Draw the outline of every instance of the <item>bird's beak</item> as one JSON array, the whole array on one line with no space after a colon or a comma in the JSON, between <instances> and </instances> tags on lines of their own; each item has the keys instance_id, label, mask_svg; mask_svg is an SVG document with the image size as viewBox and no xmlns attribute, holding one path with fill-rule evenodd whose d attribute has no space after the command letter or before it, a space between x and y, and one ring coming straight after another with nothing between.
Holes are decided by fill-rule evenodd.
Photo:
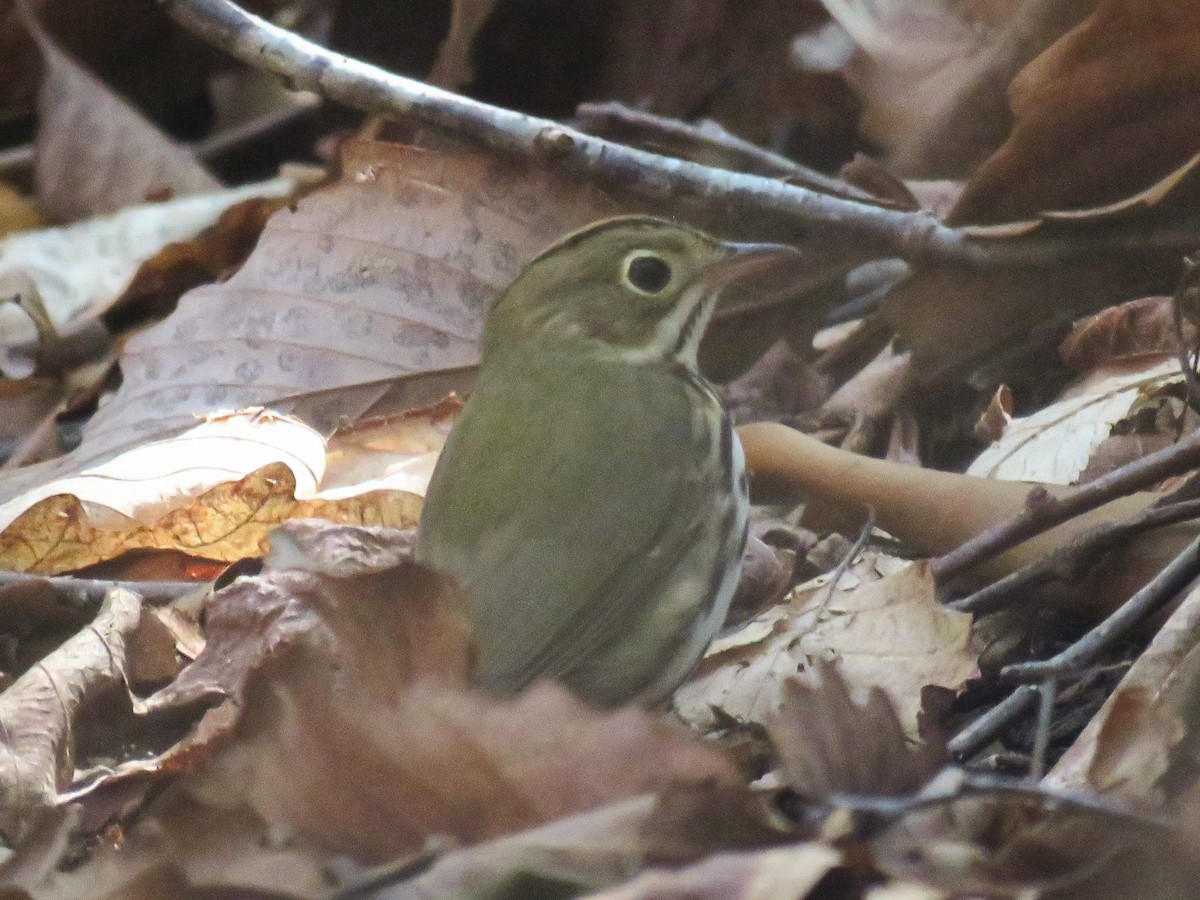
<instances>
[{"instance_id":1,"label":"bird's beak","mask_svg":"<svg viewBox=\"0 0 1200 900\"><path fill-rule=\"evenodd\" d=\"M805 266L805 255L797 248L787 244L775 243L724 242L730 254L705 272L705 280L720 293L717 308L720 313L748 311L763 306L778 305L780 296L790 296L792 292L788 288L802 279ZM738 282L737 290L726 290L734 282Z\"/></svg>"},{"instance_id":2,"label":"bird's beak","mask_svg":"<svg viewBox=\"0 0 1200 900\"><path fill-rule=\"evenodd\" d=\"M723 284L752 273L796 263L801 259L801 252L791 245L778 243L738 242L724 242L730 256L713 267Z\"/></svg>"}]
</instances>

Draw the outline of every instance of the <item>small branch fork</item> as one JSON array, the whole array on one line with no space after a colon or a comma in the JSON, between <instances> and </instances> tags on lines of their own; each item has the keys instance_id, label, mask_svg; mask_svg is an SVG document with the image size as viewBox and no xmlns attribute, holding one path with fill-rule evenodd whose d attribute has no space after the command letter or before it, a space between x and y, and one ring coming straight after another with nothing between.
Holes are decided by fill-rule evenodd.
<instances>
[{"instance_id":1,"label":"small branch fork","mask_svg":"<svg viewBox=\"0 0 1200 900\"><path fill-rule=\"evenodd\" d=\"M1112 500L1138 491L1166 478L1185 473L1200 466L1200 432L1195 432L1170 446L1138 459L1101 477L1052 498L1044 489L1035 488L1027 499L1025 511L986 531L932 562L932 572L939 581L945 581L1009 549L1072 518L1097 508Z\"/></svg>"},{"instance_id":2,"label":"small branch fork","mask_svg":"<svg viewBox=\"0 0 1200 900\"><path fill-rule=\"evenodd\" d=\"M1065 580L1077 577L1099 556L1123 544L1136 535L1150 530L1200 518L1200 500L1189 500L1161 506L1153 506L1126 520L1101 523L1081 533L1067 545L1059 548L1041 559L961 599L948 604L949 608L978 615L986 614L1020 601L1030 589L1055 580Z\"/></svg>"},{"instance_id":3,"label":"small branch fork","mask_svg":"<svg viewBox=\"0 0 1200 900\"><path fill-rule=\"evenodd\" d=\"M957 734L948 744L949 751L959 757L968 755L984 745L1012 722L1026 713L1036 700L1041 698L1033 759L1033 774L1039 778L1043 771L1048 743L1050 713L1060 680L1080 677L1117 640L1145 618L1168 603L1200 575L1200 537L1197 537L1153 579L1102 622L1065 650L1048 660L1015 664L1004 667L1000 674L1003 679L1025 682L1006 698Z\"/></svg>"},{"instance_id":4,"label":"small branch fork","mask_svg":"<svg viewBox=\"0 0 1200 900\"><path fill-rule=\"evenodd\" d=\"M1200 537L1197 537L1156 576L1102 622L1065 650L1049 660L1008 665L1001 672L1001 677L1017 681L1030 682L1078 675L1083 668L1093 663L1102 652L1146 617L1169 602L1200 574Z\"/></svg>"},{"instance_id":5,"label":"small branch fork","mask_svg":"<svg viewBox=\"0 0 1200 900\"><path fill-rule=\"evenodd\" d=\"M1082 256L1136 250L1189 250L1196 245L1197 223L1184 219L1148 226L1146 222L1093 224L1077 233L1046 234L1040 228L1024 236L984 239L947 226L930 213L895 210L827 194L772 178L720 169L632 148L583 133L555 122L492 106L334 53L248 13L228 0L160 0L162 7L186 29L251 66L280 75L292 88L313 91L327 98L361 110L413 122L477 142L501 154L563 167L654 199L699 198L735 214L765 215L795 226L800 234L834 242L850 257L900 256L913 263L928 262L975 267L1054 266Z\"/></svg>"},{"instance_id":6,"label":"small branch fork","mask_svg":"<svg viewBox=\"0 0 1200 900\"><path fill-rule=\"evenodd\" d=\"M1049 711L1060 680L1078 677L1124 634L1170 601L1200 574L1200 537L1195 539L1161 572L1095 628L1051 659L1010 665L1001 670L1002 679L1025 682L1000 703L962 730L949 744L951 752L963 757L977 749L1030 709L1040 696L1038 738L1034 756L1035 773L1044 765ZM1163 450L1135 461L1056 499L1035 498L1023 513L984 533L934 562L934 572L945 579L1071 518L1172 475L1180 474L1200 465L1200 433L1196 433ZM981 615L1020 600L1023 592L1054 579L1074 576L1098 555L1145 531L1200 518L1200 501L1168 498L1123 521L1102 523L1083 532L1068 545L1002 579L950 605L959 610Z\"/></svg>"}]
</instances>

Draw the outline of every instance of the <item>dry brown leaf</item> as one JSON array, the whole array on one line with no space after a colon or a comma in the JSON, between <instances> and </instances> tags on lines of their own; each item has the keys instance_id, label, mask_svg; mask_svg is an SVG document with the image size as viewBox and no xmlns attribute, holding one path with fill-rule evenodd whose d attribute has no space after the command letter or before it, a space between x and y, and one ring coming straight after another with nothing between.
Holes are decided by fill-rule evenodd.
<instances>
[{"instance_id":1,"label":"dry brown leaf","mask_svg":"<svg viewBox=\"0 0 1200 900\"><path fill-rule=\"evenodd\" d=\"M676 871L652 871L643 874L623 886L587 896L588 900L753 900L759 898L774 900L804 900L825 877L841 863L843 854L832 848L816 842L793 847L743 854L718 854L687 868Z\"/></svg>"},{"instance_id":2,"label":"dry brown leaf","mask_svg":"<svg viewBox=\"0 0 1200 900\"><path fill-rule=\"evenodd\" d=\"M1027 346L1058 339L1065 331L1064 321L1147 293L1171 291L1178 274L1178 252L1141 249L1134 252L1116 251L1078 260L1070 266L1050 266L985 274L961 269L932 267L923 269L888 293L883 302L884 315L913 354L917 383L928 383L963 374L963 368L1019 342ZM1035 187L1030 191L1027 208L998 210L997 217L1016 216L1021 220L992 226L970 226L969 221L993 221L991 209L957 205L945 219L979 241L1000 241L1037 232L1047 238L1070 238L1114 221L1142 221L1149 225L1193 206L1200 188L1200 156L1193 157L1145 189L1101 206L1065 211L1044 205L1048 198ZM1006 188L998 193L1004 204L1015 200L1021 192ZM1070 156L1065 164L1076 165Z\"/></svg>"},{"instance_id":3,"label":"dry brown leaf","mask_svg":"<svg viewBox=\"0 0 1200 900\"><path fill-rule=\"evenodd\" d=\"M216 223L222 214L241 202L255 203L255 198L278 198L290 195L295 188L289 180L277 179L261 184L158 203L131 206L109 216L62 227L16 233L0 239L0 274L21 274L32 278L51 318L60 328L89 312L96 316L122 297L136 277L144 262L173 242L188 241ZM36 332L26 316L11 306L0 308L0 333L8 346L36 339ZM64 267L63 259L72 261Z\"/></svg>"},{"instance_id":4,"label":"dry brown leaf","mask_svg":"<svg viewBox=\"0 0 1200 900\"><path fill-rule=\"evenodd\" d=\"M221 184L198 163L189 150L176 144L57 45L36 20L32 7L22 0L20 5L43 59L44 70L39 99L39 126L36 147L35 181L40 202L56 219L75 220L113 212L130 205L170 196L183 196L220 190Z\"/></svg>"},{"instance_id":5,"label":"dry brown leaf","mask_svg":"<svg viewBox=\"0 0 1200 900\"><path fill-rule=\"evenodd\" d=\"M42 214L31 201L20 194L13 188L7 184L0 182L0 237L6 236L10 233L41 228L46 224Z\"/></svg>"},{"instance_id":6,"label":"dry brown leaf","mask_svg":"<svg viewBox=\"0 0 1200 900\"><path fill-rule=\"evenodd\" d=\"M1011 389L1006 385L1000 385L988 405L980 415L973 428L973 436L982 443L991 444L1000 439L1013 418L1014 400Z\"/></svg>"},{"instance_id":7,"label":"dry brown leaf","mask_svg":"<svg viewBox=\"0 0 1200 900\"><path fill-rule=\"evenodd\" d=\"M831 380L828 375L816 371L811 363L810 354L799 352L786 340L779 340L745 375L721 387L722 398L727 411L736 423L763 420L787 420L796 415L820 405L829 395Z\"/></svg>"},{"instance_id":8,"label":"dry brown leaf","mask_svg":"<svg viewBox=\"0 0 1200 900\"><path fill-rule=\"evenodd\" d=\"M514 700L494 700L469 691L470 643L460 598L440 576L406 562L398 568L337 578L299 571L273 575L274 590L292 594L284 603L318 611L320 624L305 626L297 615L286 625L276 600L270 613L259 610L245 580L213 597L209 645L193 668L220 667L224 693L236 692L235 647L217 631L258 653L243 669L250 671L236 735L195 790L217 805L247 802L278 826L319 845L361 859L378 860L418 849L435 833L475 842L620 799L659 791L675 781L739 784L734 768L722 754L632 708L600 716L556 686L543 685ZM232 633L235 618L251 625Z\"/></svg>"},{"instance_id":9,"label":"dry brown leaf","mask_svg":"<svg viewBox=\"0 0 1200 900\"><path fill-rule=\"evenodd\" d=\"M892 413L911 387L911 354L897 350L890 344L835 391L822 406L819 415L821 422L848 424L859 420L878 421Z\"/></svg>"},{"instance_id":10,"label":"dry brown leaf","mask_svg":"<svg viewBox=\"0 0 1200 900\"><path fill-rule=\"evenodd\" d=\"M1117 795L1121 799L1175 811L1193 828L1197 826L1196 804L1200 794L1200 766L1194 749L1200 722L1197 718L1194 700L1200 675L1200 654L1196 637L1200 632L1200 589L1189 592L1098 713L1093 718L1046 779L1052 787Z\"/></svg>"},{"instance_id":11,"label":"dry brown leaf","mask_svg":"<svg viewBox=\"0 0 1200 900\"><path fill-rule=\"evenodd\" d=\"M1074 484L1087 469L1095 472L1096 455L1118 424L1131 417L1139 407L1151 404L1169 387L1183 383L1179 365L1172 355L1165 360L1160 356L1107 364L1070 386L1057 401L1026 417L1011 419L998 440L980 454L966 471L968 475L1011 480L1066 485ZM1161 436L1161 445L1173 444L1177 430ZM1147 436L1142 454L1156 449Z\"/></svg>"},{"instance_id":12,"label":"dry brown leaf","mask_svg":"<svg viewBox=\"0 0 1200 900\"><path fill-rule=\"evenodd\" d=\"M141 599L127 590L115 589L109 593L95 620L32 668L0 694L0 731L3 735L4 754L0 767L0 830L10 845L21 838L25 830L58 800L58 791L70 781L74 720L82 704L104 689L125 687L125 643L139 622Z\"/></svg>"},{"instance_id":13,"label":"dry brown leaf","mask_svg":"<svg viewBox=\"0 0 1200 900\"><path fill-rule=\"evenodd\" d=\"M612 203L594 190L557 180L535 169L510 168L482 155L436 153L379 143L354 143L347 148L340 181L273 215L247 264L228 281L189 292L169 319L131 340L122 359L126 380L115 397L91 422L85 440L102 443L140 423L156 420L160 428L221 406L260 404L290 394L476 362L479 331L490 301L541 248L568 230L613 210ZM186 368L172 363L182 352L190 355Z\"/></svg>"},{"instance_id":14,"label":"dry brown leaf","mask_svg":"<svg viewBox=\"0 0 1200 900\"><path fill-rule=\"evenodd\" d=\"M1165 290L1175 277L1178 254L1141 252L1134 256L1107 255L1065 266L998 272L979 273L958 269L925 268L890 291L883 301L883 315L912 354L914 387L962 379L970 366L1008 345L1038 339L1048 344L1066 329L1050 323L1076 317L1153 290Z\"/></svg>"},{"instance_id":15,"label":"dry brown leaf","mask_svg":"<svg viewBox=\"0 0 1200 900\"><path fill-rule=\"evenodd\" d=\"M916 806L871 842L878 867L890 877L907 879L946 891L952 896L1014 897L1031 894L1056 900L1094 900L1132 897L1168 900L1189 896L1200 872L1200 860L1191 836L1160 819L1089 802L1086 798L1039 793L1036 789L998 787L990 791L974 790Z\"/></svg>"},{"instance_id":16,"label":"dry brown leaf","mask_svg":"<svg viewBox=\"0 0 1200 900\"><path fill-rule=\"evenodd\" d=\"M1094 7L1097 0L1049 0L1031 3L1014 0L938 0L932 3L901 0L868 3L857 0L821 0L859 48L845 72L865 105L860 126L864 134L888 149L888 163L905 177L955 177L969 172L1005 139L1012 122L1005 91L1012 77L1027 62Z\"/></svg>"},{"instance_id":17,"label":"dry brown leaf","mask_svg":"<svg viewBox=\"0 0 1200 900\"><path fill-rule=\"evenodd\" d=\"M623 882L647 865L673 868L699 860L715 852L759 848L779 842L780 834L765 823L761 803L742 785L687 784L668 788L659 796L648 795L617 802L525 831L444 854L423 874L389 891L390 900L426 900L431 897L477 896L479 892L499 892L506 896L572 896Z\"/></svg>"},{"instance_id":18,"label":"dry brown leaf","mask_svg":"<svg viewBox=\"0 0 1200 900\"><path fill-rule=\"evenodd\" d=\"M199 285L223 280L240 266L253 249L269 217L277 211L295 200L290 192L284 195L252 196L223 209L216 221L198 233L169 243L141 264L132 280L119 295L111 297L105 306L92 305L88 309L89 315L98 316L117 308L127 313L131 306L143 317L169 312L182 293Z\"/></svg>"},{"instance_id":19,"label":"dry brown leaf","mask_svg":"<svg viewBox=\"0 0 1200 900\"><path fill-rule=\"evenodd\" d=\"M861 564L858 570L874 579L866 580L852 571L830 590L826 575L796 589L787 605L770 609L731 634L714 641L695 673L675 694L675 708L686 721L702 728L714 724L714 709L740 721L765 723L779 705L784 684L799 671L810 669L816 660L837 659L846 682L855 690L882 689L896 707L906 732L916 736L922 689L933 684L957 691L976 671L977 655L971 648L971 616L946 609L936 598L934 582L924 562L910 564L884 558Z\"/></svg>"},{"instance_id":20,"label":"dry brown leaf","mask_svg":"<svg viewBox=\"0 0 1200 900\"><path fill-rule=\"evenodd\" d=\"M806 149L830 147L834 153L843 152L853 129L851 104L841 80L832 75L797 71L789 62L791 38L823 20L818 4L809 0L776 0L748 5L729 0L672 0L650 4L627 0L619 4L597 94L670 116L690 119L699 109L737 135L766 146L778 140L779 134L797 123L805 131Z\"/></svg>"},{"instance_id":21,"label":"dry brown leaf","mask_svg":"<svg viewBox=\"0 0 1200 900\"><path fill-rule=\"evenodd\" d=\"M366 418L334 434L328 443L325 470L321 480L321 498L331 500L375 490L406 491L423 497L442 446L462 406L461 400L447 397L432 405L382 417Z\"/></svg>"},{"instance_id":22,"label":"dry brown leaf","mask_svg":"<svg viewBox=\"0 0 1200 900\"><path fill-rule=\"evenodd\" d=\"M1117 690L1105 712L1087 773L1087 783L1099 794L1118 797L1132 802L1149 803L1156 807L1162 806L1163 781L1169 770L1178 746L1185 736L1184 724L1173 711L1159 703L1149 690L1135 686Z\"/></svg>"},{"instance_id":23,"label":"dry brown leaf","mask_svg":"<svg viewBox=\"0 0 1200 900\"><path fill-rule=\"evenodd\" d=\"M218 697L240 699L247 678L278 648L301 642L329 642L328 624L342 625L346 652L354 652L347 665L364 658L371 668L356 677L386 698L417 676L465 685L470 672L473 647L455 596L424 569L411 564L411 532L382 528L359 528L293 520L273 534L272 569L260 577L240 579L212 595L205 604L206 645L195 661L173 683L146 700L142 709L152 711ZM355 627L359 620L369 625L365 634ZM423 636L413 644L414 632ZM407 601L415 594L421 602Z\"/></svg>"},{"instance_id":24,"label":"dry brown leaf","mask_svg":"<svg viewBox=\"0 0 1200 900\"><path fill-rule=\"evenodd\" d=\"M769 719L768 728L785 782L805 800L821 802L840 796L898 796L915 794L931 780L949 759L943 742L928 739L918 747L910 746L903 726L885 691L878 687L868 690L865 704L855 702L836 665L817 661L809 679L790 679L783 684L780 709Z\"/></svg>"},{"instance_id":25,"label":"dry brown leaf","mask_svg":"<svg viewBox=\"0 0 1200 900\"><path fill-rule=\"evenodd\" d=\"M1078 371L1090 371L1112 361L1175 353L1178 343L1173 318L1171 297L1146 297L1109 307L1074 324L1070 332L1059 346L1059 352L1065 363ZM1184 342L1190 346L1196 341L1196 326L1184 320Z\"/></svg>"},{"instance_id":26,"label":"dry brown leaf","mask_svg":"<svg viewBox=\"0 0 1200 900\"><path fill-rule=\"evenodd\" d=\"M180 790L164 793L150 813L143 813L127 838L117 843L102 840L82 867L54 874L45 886L46 894L60 900L152 900L199 897L232 885L236 896L254 900L258 898L319 898L329 895L328 861L312 851L271 841L263 821L246 808L214 808L198 802Z\"/></svg>"},{"instance_id":27,"label":"dry brown leaf","mask_svg":"<svg viewBox=\"0 0 1200 900\"><path fill-rule=\"evenodd\" d=\"M119 451L190 428L198 415L266 403L296 394L476 362L480 327L489 303L529 259L568 230L619 210L615 203L592 187L530 167L500 163L488 154L438 153L382 143L352 143L347 147L342 179L272 216L248 262L228 281L191 290L168 319L130 340L122 357L123 385L86 425L83 445L68 456L12 474L0 484L2 500L109 459Z\"/></svg>"},{"instance_id":28,"label":"dry brown leaf","mask_svg":"<svg viewBox=\"0 0 1200 900\"><path fill-rule=\"evenodd\" d=\"M1137 192L1164 177L1193 157L1200 142L1200 105L1194 88L1200 81L1200 8L1173 0L1104 0L1091 16L1062 37L1018 74L1009 90L1016 124L1007 142L973 174L948 220L956 224L1006 222L1028 218L1044 210L1084 209L1110 203Z\"/></svg>"},{"instance_id":29,"label":"dry brown leaf","mask_svg":"<svg viewBox=\"0 0 1200 900\"><path fill-rule=\"evenodd\" d=\"M353 691L334 697L329 692L329 671L292 651L292 666L275 666L251 683L238 739L224 751L200 792L212 802L246 800L271 821L318 844L365 860L378 860L419 849L431 834L451 835L468 842L494 837L619 799L654 792L677 780L737 782L736 772L723 755L633 709L607 714L592 712L555 685L540 685L516 700L494 700L427 682L411 684L390 706ZM331 770L343 776L331 782Z\"/></svg>"}]
</instances>

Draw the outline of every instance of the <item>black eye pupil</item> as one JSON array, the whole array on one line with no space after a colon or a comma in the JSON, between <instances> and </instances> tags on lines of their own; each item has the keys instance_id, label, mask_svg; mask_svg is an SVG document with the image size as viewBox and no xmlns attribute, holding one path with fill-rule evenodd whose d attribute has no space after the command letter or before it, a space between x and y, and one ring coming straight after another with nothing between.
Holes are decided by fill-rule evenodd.
<instances>
[{"instance_id":1,"label":"black eye pupil","mask_svg":"<svg viewBox=\"0 0 1200 900\"><path fill-rule=\"evenodd\" d=\"M657 293L665 288L671 279L671 269L668 263L659 257L650 255L641 255L635 257L629 262L627 275L631 284L638 289L647 293Z\"/></svg>"}]
</instances>

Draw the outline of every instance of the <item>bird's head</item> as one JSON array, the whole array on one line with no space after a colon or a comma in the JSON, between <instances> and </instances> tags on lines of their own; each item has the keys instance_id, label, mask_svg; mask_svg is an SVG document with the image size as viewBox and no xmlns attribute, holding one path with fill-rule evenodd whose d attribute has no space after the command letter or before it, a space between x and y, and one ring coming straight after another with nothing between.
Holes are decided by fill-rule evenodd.
<instances>
[{"instance_id":1,"label":"bird's head","mask_svg":"<svg viewBox=\"0 0 1200 900\"><path fill-rule=\"evenodd\" d=\"M529 349L526 342L579 347L634 362L676 361L695 366L698 345L722 289L743 274L794 250L784 245L727 243L691 226L647 216L624 216L595 222L563 238L536 257L501 295L489 315L484 334L484 357Z\"/></svg>"}]
</instances>

